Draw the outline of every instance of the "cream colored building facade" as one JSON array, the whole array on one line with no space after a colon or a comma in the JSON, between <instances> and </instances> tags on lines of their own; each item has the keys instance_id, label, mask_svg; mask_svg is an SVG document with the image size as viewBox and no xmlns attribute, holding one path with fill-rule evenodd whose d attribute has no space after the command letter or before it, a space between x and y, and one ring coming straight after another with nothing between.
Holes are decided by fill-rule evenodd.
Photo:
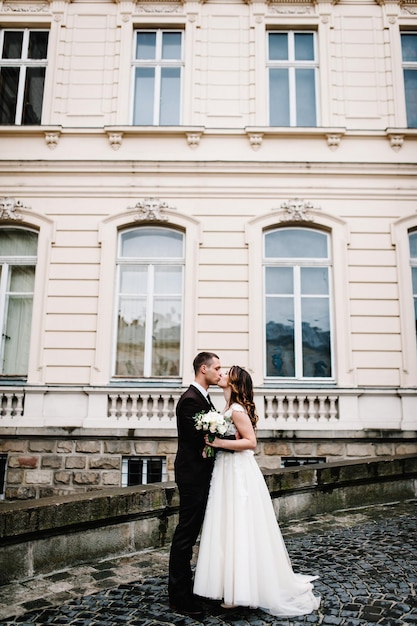
<instances>
[{"instance_id":1,"label":"cream colored building facade","mask_svg":"<svg viewBox=\"0 0 417 626\"><path fill-rule=\"evenodd\" d=\"M146 463L161 459L162 478L172 479L176 445L175 402L193 378L191 363L198 350L218 352L225 369L237 362L253 375L259 419L259 464L275 468L287 460L327 460L414 452L417 447L417 360L416 337L417 283L417 7L416 3L350 0L336 2L218 1L66 1L7 0L0 3L2 47L0 95L0 259L2 263L1 312L3 324L0 439L7 498L35 497L129 483L129 462L139 458L143 481L147 479ZM213 389L214 402L221 408L220 394Z\"/></svg>"}]
</instances>

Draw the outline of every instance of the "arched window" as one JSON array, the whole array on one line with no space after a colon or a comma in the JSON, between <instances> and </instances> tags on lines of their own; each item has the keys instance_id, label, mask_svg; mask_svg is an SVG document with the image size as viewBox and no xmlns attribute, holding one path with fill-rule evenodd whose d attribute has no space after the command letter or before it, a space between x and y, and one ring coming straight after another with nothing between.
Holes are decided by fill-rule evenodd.
<instances>
[{"instance_id":1,"label":"arched window","mask_svg":"<svg viewBox=\"0 0 417 626\"><path fill-rule=\"evenodd\" d=\"M264 265L266 376L299 380L324 378L328 379L333 376L331 341L330 272L329 238L327 233L307 228L281 228L264 233Z\"/></svg>"},{"instance_id":2,"label":"arched window","mask_svg":"<svg viewBox=\"0 0 417 626\"><path fill-rule=\"evenodd\" d=\"M182 233L173 229L156 227L142 227L124 231L119 235L118 277L117 340L115 362L115 376L124 378L175 377L180 376L180 358L182 327L184 247L184 237Z\"/></svg>"},{"instance_id":3,"label":"arched window","mask_svg":"<svg viewBox=\"0 0 417 626\"><path fill-rule=\"evenodd\" d=\"M417 231L413 232L409 233L410 258L412 277L412 286L414 306L414 314L416 333L417 338Z\"/></svg>"},{"instance_id":4,"label":"arched window","mask_svg":"<svg viewBox=\"0 0 417 626\"><path fill-rule=\"evenodd\" d=\"M1 376L27 376L28 370L29 350L36 262L37 258L37 243L38 237L36 232L19 228L5 228L0 229L0 269L1 273L0 284L0 320L2 332L1 345Z\"/></svg>"}]
</instances>

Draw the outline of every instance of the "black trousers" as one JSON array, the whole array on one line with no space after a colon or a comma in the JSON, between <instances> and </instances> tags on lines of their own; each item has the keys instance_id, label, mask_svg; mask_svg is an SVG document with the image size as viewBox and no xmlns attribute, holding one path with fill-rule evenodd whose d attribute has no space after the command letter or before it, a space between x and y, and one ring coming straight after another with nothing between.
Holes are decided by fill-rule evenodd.
<instances>
[{"instance_id":1,"label":"black trousers","mask_svg":"<svg viewBox=\"0 0 417 626\"><path fill-rule=\"evenodd\" d=\"M209 482L205 485L184 485L178 484L180 498L179 521L173 536L170 554L169 567L168 594L171 602L180 606L188 603L192 596L193 590L191 566L192 552L202 525L206 508L209 486Z\"/></svg>"}]
</instances>

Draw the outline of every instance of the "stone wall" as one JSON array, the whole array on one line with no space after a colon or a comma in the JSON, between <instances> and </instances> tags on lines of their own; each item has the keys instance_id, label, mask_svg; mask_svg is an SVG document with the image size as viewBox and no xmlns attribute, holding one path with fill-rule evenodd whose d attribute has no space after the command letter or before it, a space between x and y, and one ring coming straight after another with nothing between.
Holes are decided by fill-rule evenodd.
<instances>
[{"instance_id":1,"label":"stone wall","mask_svg":"<svg viewBox=\"0 0 417 626\"><path fill-rule=\"evenodd\" d=\"M177 521L178 507L178 492L174 482L118 489L114 488L88 494L78 494L27 501L0 503L0 584L59 570L72 565L128 554L148 548L160 547L170 542ZM378 460L373 459L290 468L265 472L265 477L278 519L283 523L341 509L416 498L417 492L417 454Z\"/></svg>"},{"instance_id":2,"label":"stone wall","mask_svg":"<svg viewBox=\"0 0 417 626\"><path fill-rule=\"evenodd\" d=\"M119 439L111 438L60 437L0 438L0 454L7 455L5 493L5 500L21 500L65 495L76 492L84 493L104 488L121 486L122 457L157 456L166 456L167 480L174 480L174 462L177 446L176 438L130 438L126 436ZM370 434L362 440L339 436L322 438L305 438L287 435L285 439L258 438L257 463L264 469L279 469L283 458L289 457L304 458L320 458L327 462L367 458L374 458L417 453L417 439L396 438L393 434Z\"/></svg>"}]
</instances>

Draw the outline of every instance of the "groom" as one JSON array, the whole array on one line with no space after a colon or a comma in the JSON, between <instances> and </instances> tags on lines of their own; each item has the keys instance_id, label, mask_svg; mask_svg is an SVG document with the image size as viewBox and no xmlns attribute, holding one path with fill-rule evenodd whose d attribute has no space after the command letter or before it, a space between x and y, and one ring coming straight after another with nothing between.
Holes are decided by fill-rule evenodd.
<instances>
[{"instance_id":1,"label":"groom","mask_svg":"<svg viewBox=\"0 0 417 626\"><path fill-rule=\"evenodd\" d=\"M211 352L201 352L195 357L193 364L195 375L194 381L179 399L176 409L178 436L178 449L175 462L175 479L177 483L180 497L179 522L174 533L170 555L168 589L170 608L186 615L199 616L203 614L203 610L193 594L191 564L193 547L196 542L204 517L213 465L213 458L203 458L202 454L205 444L203 431L195 429L194 417L198 412L215 410L208 395L208 386L217 384L221 377L221 364L218 356Z\"/></svg>"}]
</instances>

